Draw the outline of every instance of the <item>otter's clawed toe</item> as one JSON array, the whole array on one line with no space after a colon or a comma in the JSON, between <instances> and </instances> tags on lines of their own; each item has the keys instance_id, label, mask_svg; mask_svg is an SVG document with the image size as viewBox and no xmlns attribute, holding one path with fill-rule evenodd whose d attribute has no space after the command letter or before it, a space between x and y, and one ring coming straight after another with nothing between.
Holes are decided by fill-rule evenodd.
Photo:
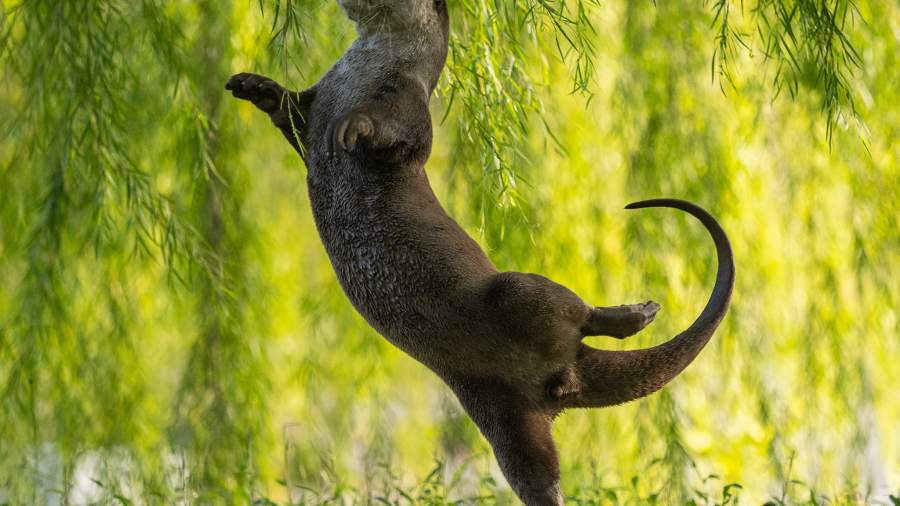
<instances>
[{"instance_id":1,"label":"otter's clawed toe","mask_svg":"<svg viewBox=\"0 0 900 506\"><path fill-rule=\"evenodd\" d=\"M654 320L656 315L662 306L654 301L647 301L647 302L630 306L632 313L632 317L635 322L635 333L650 324Z\"/></svg>"},{"instance_id":2,"label":"otter's clawed toe","mask_svg":"<svg viewBox=\"0 0 900 506\"><path fill-rule=\"evenodd\" d=\"M604 335L621 339L635 334L651 323L662 306L652 300L643 303L610 307L596 307L592 309L582 330L585 336Z\"/></svg>"},{"instance_id":3,"label":"otter's clawed toe","mask_svg":"<svg viewBox=\"0 0 900 506\"><path fill-rule=\"evenodd\" d=\"M610 336L622 339L635 334L647 326L654 320L657 313L661 308L659 304L653 301L646 301L648 302L618 307L623 311L618 319L618 326Z\"/></svg>"},{"instance_id":4,"label":"otter's clawed toe","mask_svg":"<svg viewBox=\"0 0 900 506\"><path fill-rule=\"evenodd\" d=\"M260 75L248 73L242 73L232 76L226 84L225 89L231 91L234 97L250 101L260 109L265 112L270 114L280 109L280 106L286 92L284 88L271 79Z\"/></svg>"}]
</instances>

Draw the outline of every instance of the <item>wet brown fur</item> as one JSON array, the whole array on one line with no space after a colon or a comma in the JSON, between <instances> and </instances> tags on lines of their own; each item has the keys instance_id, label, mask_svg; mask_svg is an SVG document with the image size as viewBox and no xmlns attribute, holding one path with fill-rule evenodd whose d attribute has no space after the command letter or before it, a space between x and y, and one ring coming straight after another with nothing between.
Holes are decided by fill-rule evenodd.
<instances>
[{"instance_id":1,"label":"wet brown fur","mask_svg":"<svg viewBox=\"0 0 900 506\"><path fill-rule=\"evenodd\" d=\"M565 408L607 406L625 402L655 392L687 366L706 343L727 309L735 274L728 240L717 223L701 209L683 201L664 199L639 203L633 207L676 207L697 216L709 230L717 246L719 267L716 286L704 312L688 330L666 343L650 349L625 352L598 351L581 343L586 335L606 335L624 339L651 323L660 306L653 302L615 307L592 307L567 288L537 274L498 271L479 246L443 210L432 190L423 167L431 151L432 127L428 104L446 58L449 22L442 0L389 0L374 5L370 0L341 0L342 7L357 24L359 39L318 83L303 92L290 92L268 78L252 74L236 74L226 86L236 97L249 100L268 114L308 166L308 189L316 224L340 283L353 305L380 334L444 379L491 445L501 469L518 496L528 505L561 505L559 462L550 430L553 419Z\"/></svg>"}]
</instances>

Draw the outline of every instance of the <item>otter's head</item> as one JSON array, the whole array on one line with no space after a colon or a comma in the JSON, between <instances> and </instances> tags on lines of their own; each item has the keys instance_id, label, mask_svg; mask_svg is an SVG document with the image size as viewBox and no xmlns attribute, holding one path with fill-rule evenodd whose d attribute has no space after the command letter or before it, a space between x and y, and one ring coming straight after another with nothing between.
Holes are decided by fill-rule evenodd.
<instances>
[{"instance_id":1,"label":"otter's head","mask_svg":"<svg viewBox=\"0 0 900 506\"><path fill-rule=\"evenodd\" d=\"M337 0L339 5L344 9L348 17L357 24L357 28L361 35L366 36L381 34L401 35L406 34L425 35L437 41L446 40L449 28L448 13L445 0Z\"/></svg>"}]
</instances>

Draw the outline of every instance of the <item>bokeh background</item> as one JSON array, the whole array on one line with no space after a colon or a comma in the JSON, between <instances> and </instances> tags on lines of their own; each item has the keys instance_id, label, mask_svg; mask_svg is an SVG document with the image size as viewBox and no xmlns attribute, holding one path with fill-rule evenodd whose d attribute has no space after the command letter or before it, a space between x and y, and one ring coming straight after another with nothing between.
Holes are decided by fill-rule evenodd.
<instances>
[{"instance_id":1,"label":"bokeh background","mask_svg":"<svg viewBox=\"0 0 900 506\"><path fill-rule=\"evenodd\" d=\"M600 306L656 299L664 308L651 328L624 342L590 337L593 346L625 350L659 343L688 325L706 302L715 271L713 246L699 224L673 210L623 211L629 201L666 195L695 201L717 215L733 241L738 275L732 309L710 344L680 378L649 398L611 409L566 412L555 425L565 493L573 504L726 503L890 503L900 492L900 177L898 173L900 4L873 0L718 1L450 0L452 51L432 111L437 130L428 172L444 205L503 269L541 272ZM439 380L370 330L342 295L310 217L303 164L266 117L222 90L229 75L243 70L267 74L294 88L308 87L337 59L356 34L335 3L327 0L2 0L0 11L0 461L0 504L421 504L515 502L484 441Z\"/></svg>"}]
</instances>

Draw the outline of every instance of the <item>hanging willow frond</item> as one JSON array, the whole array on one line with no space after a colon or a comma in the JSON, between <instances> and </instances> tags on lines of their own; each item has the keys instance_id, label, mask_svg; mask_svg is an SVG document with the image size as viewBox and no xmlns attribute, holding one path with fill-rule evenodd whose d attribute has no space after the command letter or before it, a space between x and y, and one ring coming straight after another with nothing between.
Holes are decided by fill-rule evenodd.
<instances>
[{"instance_id":1,"label":"hanging willow frond","mask_svg":"<svg viewBox=\"0 0 900 506\"><path fill-rule=\"evenodd\" d=\"M861 68L862 58L848 36L848 31L863 20L854 0L759 0L750 8L741 3L736 16L749 19L735 22L733 0L715 0L713 7L715 14L713 24L718 25L717 44L712 56L713 68L721 80L733 83L733 71L730 65L738 50L752 51L757 43L765 59L774 63L775 71L772 81L775 97L785 89L795 99L803 88L819 94L820 107L825 116L827 139L831 142L835 125L850 120L859 121L853 88L854 75Z\"/></svg>"}]
</instances>

